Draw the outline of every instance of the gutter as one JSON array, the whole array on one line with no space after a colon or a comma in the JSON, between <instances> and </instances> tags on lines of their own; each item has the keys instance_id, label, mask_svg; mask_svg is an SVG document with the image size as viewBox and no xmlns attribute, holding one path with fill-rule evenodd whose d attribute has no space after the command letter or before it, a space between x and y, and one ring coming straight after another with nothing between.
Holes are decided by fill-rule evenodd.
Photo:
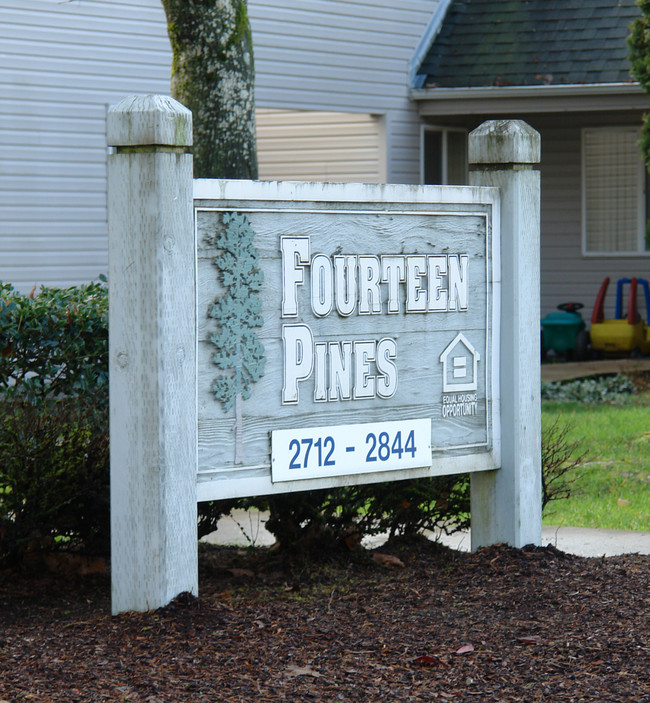
<instances>
[{"instance_id":1,"label":"gutter","mask_svg":"<svg viewBox=\"0 0 650 703\"><path fill-rule=\"evenodd\" d=\"M416 104L421 117L464 115L511 114L535 114L557 112L594 112L606 110L647 110L650 102L638 83L634 82L618 83L520 86L456 88L410 88L408 97Z\"/></svg>"},{"instance_id":2,"label":"gutter","mask_svg":"<svg viewBox=\"0 0 650 703\"><path fill-rule=\"evenodd\" d=\"M539 98L550 97L576 97L587 96L638 95L643 93L639 84L633 81L622 83L572 84L513 86L491 86L450 88L438 87L410 88L409 97L412 101L435 100L449 100L533 97Z\"/></svg>"}]
</instances>

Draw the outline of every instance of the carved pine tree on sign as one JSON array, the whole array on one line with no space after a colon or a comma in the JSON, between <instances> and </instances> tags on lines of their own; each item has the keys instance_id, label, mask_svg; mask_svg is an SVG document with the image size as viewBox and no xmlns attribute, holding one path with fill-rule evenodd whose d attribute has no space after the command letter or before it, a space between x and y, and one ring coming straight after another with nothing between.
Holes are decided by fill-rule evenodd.
<instances>
[{"instance_id":1,"label":"carved pine tree on sign","mask_svg":"<svg viewBox=\"0 0 650 703\"><path fill-rule=\"evenodd\" d=\"M235 464L242 464L242 402L250 397L252 384L264 376L265 350L255 331L262 326L260 291L263 283L263 274L259 267L258 253L254 245L254 232L246 216L239 213L225 213L222 220L224 226L215 236L214 243L222 252L213 260L226 293L215 300L209 311L209 316L217 322L217 330L209 339L216 349L211 358L221 372L212 384L212 391L227 413L235 405Z\"/></svg>"}]
</instances>

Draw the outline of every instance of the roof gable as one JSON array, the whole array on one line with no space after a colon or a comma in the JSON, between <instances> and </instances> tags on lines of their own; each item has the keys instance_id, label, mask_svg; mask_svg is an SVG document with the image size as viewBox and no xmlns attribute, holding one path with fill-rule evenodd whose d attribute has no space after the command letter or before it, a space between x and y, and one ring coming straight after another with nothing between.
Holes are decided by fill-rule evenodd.
<instances>
[{"instance_id":1,"label":"roof gable","mask_svg":"<svg viewBox=\"0 0 650 703\"><path fill-rule=\"evenodd\" d=\"M626 41L632 21L641 14L633 0L530 0L453 0L437 36L422 63L419 74L423 76L426 87L463 87L617 83L631 82Z\"/></svg>"}]
</instances>

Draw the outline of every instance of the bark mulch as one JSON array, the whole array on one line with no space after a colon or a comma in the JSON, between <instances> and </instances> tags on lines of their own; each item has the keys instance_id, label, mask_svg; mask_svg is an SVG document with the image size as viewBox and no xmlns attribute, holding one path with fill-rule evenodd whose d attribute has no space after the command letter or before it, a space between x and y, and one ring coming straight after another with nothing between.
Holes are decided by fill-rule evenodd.
<instances>
[{"instance_id":1,"label":"bark mulch","mask_svg":"<svg viewBox=\"0 0 650 703\"><path fill-rule=\"evenodd\" d=\"M200 551L200 598L182 595L166 608L142 614L110 615L110 584L107 576L67 577L6 571L0 573L0 701L145 701L150 703L186 701L261 702L469 701L476 703L521 701L650 703L650 556L628 555L598 560L569 556L551 547L514 549L498 545L467 555L421 540L384 546L380 551L397 559L389 560L362 552L284 562L279 554L263 549L205 548Z\"/></svg>"}]
</instances>

